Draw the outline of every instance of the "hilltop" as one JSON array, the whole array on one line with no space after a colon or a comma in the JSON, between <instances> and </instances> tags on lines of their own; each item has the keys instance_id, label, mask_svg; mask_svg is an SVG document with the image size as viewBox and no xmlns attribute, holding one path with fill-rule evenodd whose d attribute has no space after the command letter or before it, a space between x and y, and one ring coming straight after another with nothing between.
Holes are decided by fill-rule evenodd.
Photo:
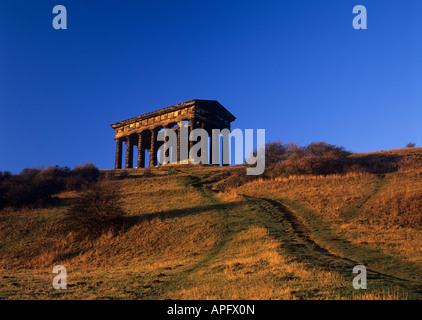
<instances>
[{"instance_id":1,"label":"hilltop","mask_svg":"<svg viewBox=\"0 0 422 320\"><path fill-rule=\"evenodd\" d=\"M105 230L100 236L81 238L74 232L62 232L66 213L71 205L80 198L84 191L63 191L55 195L56 202L40 208L2 209L0 215L0 299L294 299L422 299L422 237L421 233L422 197L422 147L352 155L363 163L377 163L379 172L352 172L329 175L300 175L261 178L233 183L229 182L245 172L245 166L222 167L204 166L163 166L149 169L115 170L102 171L119 189L125 214L124 227L118 230ZM363 264L368 270L368 289L357 291L352 288L352 269L355 264ZM53 266L63 264L68 271L68 290L56 291L51 286Z\"/></svg>"}]
</instances>

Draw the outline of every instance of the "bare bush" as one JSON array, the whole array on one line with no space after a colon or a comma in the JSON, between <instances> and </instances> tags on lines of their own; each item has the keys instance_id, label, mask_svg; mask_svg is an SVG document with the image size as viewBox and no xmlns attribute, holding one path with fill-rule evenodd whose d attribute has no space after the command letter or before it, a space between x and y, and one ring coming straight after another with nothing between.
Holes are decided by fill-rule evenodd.
<instances>
[{"instance_id":1,"label":"bare bush","mask_svg":"<svg viewBox=\"0 0 422 320\"><path fill-rule=\"evenodd\" d=\"M50 166L43 170L32 168L25 168L19 175L12 175L7 172L0 175L0 208L7 207L13 208L30 207L42 207L54 203L56 199L54 195L62 191L81 190L98 181L100 174L99 170L92 164L88 163L82 166L76 166L74 170L70 170L68 167Z\"/></svg>"},{"instance_id":2,"label":"bare bush","mask_svg":"<svg viewBox=\"0 0 422 320\"><path fill-rule=\"evenodd\" d=\"M295 175L323 175L344 173L349 161L348 157L352 152L347 151L342 147L325 143L326 142L315 142L317 143L312 143L305 147L301 147L294 143L285 144L283 159L269 168L267 175L271 177Z\"/></svg>"},{"instance_id":3,"label":"bare bush","mask_svg":"<svg viewBox=\"0 0 422 320\"><path fill-rule=\"evenodd\" d=\"M103 232L111 230L114 231L123 225L123 219L125 212L122 206L121 195L116 181L106 180L100 180L100 181L84 191L82 195L76 199L67 212L66 223L69 231L73 231L85 236L97 236Z\"/></svg>"},{"instance_id":4,"label":"bare bush","mask_svg":"<svg viewBox=\"0 0 422 320\"><path fill-rule=\"evenodd\" d=\"M96 166L89 162L84 165L79 165L75 167L71 174L66 181L66 190L80 190L96 182L100 176L100 172Z\"/></svg>"},{"instance_id":5,"label":"bare bush","mask_svg":"<svg viewBox=\"0 0 422 320\"><path fill-rule=\"evenodd\" d=\"M280 141L276 141L274 142L270 142L266 143L265 148L265 158L266 164L271 164L279 162L285 160L286 153L287 147Z\"/></svg>"}]
</instances>

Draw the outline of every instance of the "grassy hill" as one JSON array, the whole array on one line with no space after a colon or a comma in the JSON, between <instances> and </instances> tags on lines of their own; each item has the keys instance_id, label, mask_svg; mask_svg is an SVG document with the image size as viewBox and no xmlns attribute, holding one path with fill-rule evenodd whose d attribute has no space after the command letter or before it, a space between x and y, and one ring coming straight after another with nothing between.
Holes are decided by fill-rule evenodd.
<instances>
[{"instance_id":1,"label":"grassy hill","mask_svg":"<svg viewBox=\"0 0 422 320\"><path fill-rule=\"evenodd\" d=\"M422 166L404 164L403 159L422 159L422 148L416 148L356 155L364 161L392 161L400 158L402 164L398 171L376 174L362 173L322 176L296 176L254 180L235 187L227 187L226 180L246 170L243 166L223 167L195 166L164 166L150 169L112 170L107 172L122 193L123 207L126 213L123 229L106 231L99 236L82 238L75 232L62 232L64 218L69 206L81 196L81 192L68 191L57 194L58 201L54 205L38 209L2 209L0 213L0 299L281 299L422 299L422 236L420 223L422 212ZM354 290L352 286L352 269L355 264L363 264L368 270L368 290ZM68 290L53 290L53 266L63 264L68 271Z\"/></svg>"}]
</instances>

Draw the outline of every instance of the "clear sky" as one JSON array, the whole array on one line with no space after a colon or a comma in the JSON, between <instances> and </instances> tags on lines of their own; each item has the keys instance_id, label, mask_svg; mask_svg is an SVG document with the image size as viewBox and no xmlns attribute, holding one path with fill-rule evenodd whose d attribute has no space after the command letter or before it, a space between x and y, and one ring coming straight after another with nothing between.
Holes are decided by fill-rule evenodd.
<instances>
[{"instance_id":1,"label":"clear sky","mask_svg":"<svg viewBox=\"0 0 422 320\"><path fill-rule=\"evenodd\" d=\"M0 170L19 172L26 167L39 167L55 164L72 167L89 161L101 168L114 167L115 145L112 123L192 99L216 99L237 117L231 128L266 129L266 139L303 144L321 140L344 146L355 153L404 147L410 141L422 147L422 0L307 0L243 1L225 0L113 1L51 0L30 1L0 0ZM365 5L368 11L368 30L354 30L352 8L359 4ZM68 17L68 30L55 30L52 26L54 5L66 5Z\"/></svg>"}]
</instances>

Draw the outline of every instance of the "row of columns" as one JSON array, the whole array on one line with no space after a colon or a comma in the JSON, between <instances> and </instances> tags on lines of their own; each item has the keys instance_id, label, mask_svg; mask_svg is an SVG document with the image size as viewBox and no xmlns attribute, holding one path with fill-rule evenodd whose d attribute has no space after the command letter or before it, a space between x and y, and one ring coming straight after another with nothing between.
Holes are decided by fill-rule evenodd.
<instances>
[{"instance_id":1,"label":"row of columns","mask_svg":"<svg viewBox=\"0 0 422 320\"><path fill-rule=\"evenodd\" d=\"M157 129L151 129L150 132L151 139L150 144L150 149L145 149L145 135L142 134L144 132L138 133L138 141L137 148L138 146L137 168L145 168L145 150L148 150L150 156L149 163L150 167L157 165L157 154L158 150L162 143L166 142L157 141ZM130 136L125 137L116 139L116 152L115 169L122 169L122 160L123 140L126 144L126 149L125 168L133 168L133 141ZM180 154L180 124L179 127L175 129L177 136L177 154L179 160ZM197 127L196 125L196 121L192 120L190 126L191 130L193 130ZM189 141L189 151L196 142L194 141ZM201 122L201 128L206 130L206 126L205 122ZM210 156L212 156L212 148L210 148Z\"/></svg>"}]
</instances>

